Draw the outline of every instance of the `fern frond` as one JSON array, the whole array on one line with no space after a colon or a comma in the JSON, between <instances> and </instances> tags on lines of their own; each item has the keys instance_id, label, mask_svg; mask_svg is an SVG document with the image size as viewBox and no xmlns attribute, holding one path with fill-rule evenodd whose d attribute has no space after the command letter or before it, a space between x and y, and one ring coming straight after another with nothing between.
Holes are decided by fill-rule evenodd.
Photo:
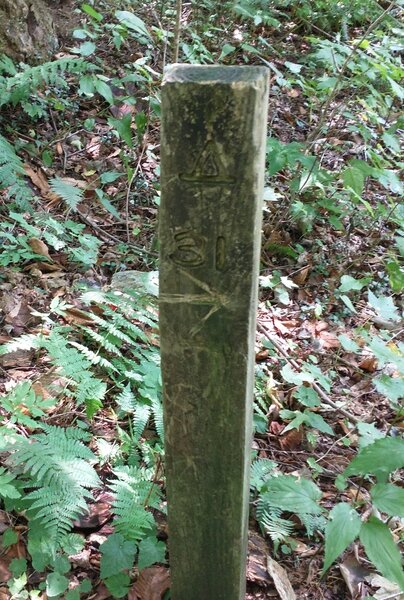
<instances>
[{"instance_id":1,"label":"fern frond","mask_svg":"<svg viewBox=\"0 0 404 600\"><path fill-rule=\"evenodd\" d=\"M78 74L94 69L94 66L80 58L75 58L65 57L57 60L46 62L40 65L34 66L24 66L23 70L16 72L5 79L0 96L0 106L4 105L11 102L15 105L29 97L31 93L36 93L42 86L56 86L60 88L67 88L66 78L64 77L65 73Z\"/></svg>"},{"instance_id":2,"label":"fern frond","mask_svg":"<svg viewBox=\"0 0 404 600\"><path fill-rule=\"evenodd\" d=\"M116 338L131 345L133 343L133 339L124 333L114 322L108 321L104 319L98 315L92 314L91 317L96 323L106 330L107 333ZM128 329L128 323L125 322L125 325Z\"/></svg>"},{"instance_id":3,"label":"fern frond","mask_svg":"<svg viewBox=\"0 0 404 600\"><path fill-rule=\"evenodd\" d=\"M14 199L19 206L25 210L30 209L30 205L33 195L27 183L24 178L25 173L22 161L15 152L14 148L5 137L0 134L0 190L6 190L8 197Z\"/></svg>"},{"instance_id":4,"label":"fern frond","mask_svg":"<svg viewBox=\"0 0 404 600\"><path fill-rule=\"evenodd\" d=\"M41 346L41 341L40 336L33 334L25 334L6 343L0 346L0 355L8 354L15 352L19 350L27 350L36 349Z\"/></svg>"},{"instance_id":5,"label":"fern frond","mask_svg":"<svg viewBox=\"0 0 404 600\"><path fill-rule=\"evenodd\" d=\"M74 396L75 400L78 405L84 404L89 405L89 404L101 406L107 390L107 386L106 383L95 377L94 377L90 371L86 371L81 377L74 390Z\"/></svg>"},{"instance_id":6,"label":"fern frond","mask_svg":"<svg viewBox=\"0 0 404 600\"><path fill-rule=\"evenodd\" d=\"M139 467L134 466L130 467L124 467L114 470L114 475L118 478L111 482L109 486L114 495L112 506L115 515L114 524L116 530L123 534L126 539L134 540L138 541L144 538L146 533L154 527L154 520L153 516L146 508L146 502L149 507L159 508L161 494L159 488L151 482L152 476L152 471L147 472Z\"/></svg>"},{"instance_id":7,"label":"fern frond","mask_svg":"<svg viewBox=\"0 0 404 600\"><path fill-rule=\"evenodd\" d=\"M110 353L116 354L118 356L122 356L122 354L117 346L105 336L94 330L89 327L83 326L79 328L86 333L89 337L105 350Z\"/></svg>"},{"instance_id":8,"label":"fern frond","mask_svg":"<svg viewBox=\"0 0 404 600\"><path fill-rule=\"evenodd\" d=\"M66 182L62 179L58 177L50 180L49 181L52 192L64 200L69 208L72 210L76 210L78 205L83 199L83 190L74 185Z\"/></svg>"},{"instance_id":9,"label":"fern frond","mask_svg":"<svg viewBox=\"0 0 404 600\"><path fill-rule=\"evenodd\" d=\"M116 370L112 363L105 358L89 349L89 348L77 342L69 341L69 344L76 348L88 359L91 364L95 365L99 365L111 370L114 371Z\"/></svg>"},{"instance_id":10,"label":"fern frond","mask_svg":"<svg viewBox=\"0 0 404 600\"><path fill-rule=\"evenodd\" d=\"M293 522L282 518L273 510L270 512L265 511L260 515L259 523L264 530L275 544L278 544L282 542L293 533L294 527Z\"/></svg>"},{"instance_id":11,"label":"fern frond","mask_svg":"<svg viewBox=\"0 0 404 600\"><path fill-rule=\"evenodd\" d=\"M28 439L19 436L9 450L8 464L15 469L21 469L27 480L26 485L34 489L23 498L28 516L45 530L49 545L54 555L73 526L71 522L86 511L87 501L91 496L90 490L99 486L100 480L91 463L95 462L96 458L89 448L82 442L89 436L77 428L62 428L43 424L44 432Z\"/></svg>"},{"instance_id":12,"label":"fern frond","mask_svg":"<svg viewBox=\"0 0 404 600\"><path fill-rule=\"evenodd\" d=\"M163 406L161 400L156 398L152 402L152 407L153 417L155 425L156 430L161 440L164 444L164 433L163 410Z\"/></svg>"},{"instance_id":13,"label":"fern frond","mask_svg":"<svg viewBox=\"0 0 404 600\"><path fill-rule=\"evenodd\" d=\"M136 406L136 401L133 393L129 384L120 392L120 394L116 397L116 401L120 409L125 412L129 413L134 411Z\"/></svg>"},{"instance_id":14,"label":"fern frond","mask_svg":"<svg viewBox=\"0 0 404 600\"><path fill-rule=\"evenodd\" d=\"M253 462L251 466L250 479L250 485L251 489L259 491L265 483L269 476L272 475L274 470L278 466L275 462L268 459L258 459Z\"/></svg>"},{"instance_id":15,"label":"fern frond","mask_svg":"<svg viewBox=\"0 0 404 600\"><path fill-rule=\"evenodd\" d=\"M147 404L138 401L135 408L133 412L133 435L135 440L138 442L149 420L152 411L151 407Z\"/></svg>"}]
</instances>

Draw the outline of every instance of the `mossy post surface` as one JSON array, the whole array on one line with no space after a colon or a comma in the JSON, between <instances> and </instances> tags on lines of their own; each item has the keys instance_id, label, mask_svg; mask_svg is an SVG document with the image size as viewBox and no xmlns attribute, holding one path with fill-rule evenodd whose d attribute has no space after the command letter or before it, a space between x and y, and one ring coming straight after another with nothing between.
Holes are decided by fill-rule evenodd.
<instances>
[{"instance_id":1,"label":"mossy post surface","mask_svg":"<svg viewBox=\"0 0 404 600\"><path fill-rule=\"evenodd\" d=\"M265 68L174 65L166 68L162 96L162 192L160 216L160 324L165 421L169 540L173 600L244 600L254 367L254 348L267 110L268 72Z\"/></svg>"}]
</instances>

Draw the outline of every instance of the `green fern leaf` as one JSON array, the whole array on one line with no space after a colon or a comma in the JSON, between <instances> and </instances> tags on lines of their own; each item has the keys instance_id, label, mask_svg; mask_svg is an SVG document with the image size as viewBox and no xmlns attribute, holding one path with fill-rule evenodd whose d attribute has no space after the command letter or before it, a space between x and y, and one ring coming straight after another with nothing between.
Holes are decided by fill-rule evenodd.
<instances>
[{"instance_id":1,"label":"green fern leaf","mask_svg":"<svg viewBox=\"0 0 404 600\"><path fill-rule=\"evenodd\" d=\"M53 193L63 199L71 210L76 210L78 205L82 201L83 197L83 190L82 190L76 186L69 183L60 178L54 178L49 181Z\"/></svg>"}]
</instances>

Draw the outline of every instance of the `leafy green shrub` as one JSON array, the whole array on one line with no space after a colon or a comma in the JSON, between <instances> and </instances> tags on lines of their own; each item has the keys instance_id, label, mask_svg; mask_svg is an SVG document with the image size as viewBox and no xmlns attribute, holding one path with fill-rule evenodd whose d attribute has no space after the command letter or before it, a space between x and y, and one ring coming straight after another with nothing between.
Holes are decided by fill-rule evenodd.
<instances>
[{"instance_id":1,"label":"leafy green shrub","mask_svg":"<svg viewBox=\"0 0 404 600\"><path fill-rule=\"evenodd\" d=\"M0 191L4 190L9 199L14 199L18 207L24 210L30 209L30 205L33 195L24 178L25 173L22 161L18 156L13 146L0 133Z\"/></svg>"},{"instance_id":2,"label":"leafy green shrub","mask_svg":"<svg viewBox=\"0 0 404 600\"><path fill-rule=\"evenodd\" d=\"M96 462L96 458L88 447L82 442L89 440L89 434L78 428L66 428L54 427L42 424L43 433L33 435L28 439L22 435L13 433L4 427L0 429L1 450L9 452L6 463L13 480L14 491L7 490L1 492L5 497L6 509L26 510L29 521L29 534L28 545L34 566L40 570L55 560L58 551L69 545L72 540L70 536L73 521L87 510L87 502L91 497L90 490L99 486L100 482L92 464Z\"/></svg>"},{"instance_id":3,"label":"leafy green shrub","mask_svg":"<svg viewBox=\"0 0 404 600\"><path fill-rule=\"evenodd\" d=\"M66 90L69 84L65 76L69 73L79 75L94 68L91 64L80 58L65 57L36 66L30 66L21 64L17 67L10 58L3 56L0 60L0 107L9 104L15 106L19 104L30 117L37 118L46 115L46 101L41 100L37 93L40 89L46 88L48 95L53 87L61 90Z\"/></svg>"},{"instance_id":4,"label":"leafy green shrub","mask_svg":"<svg viewBox=\"0 0 404 600\"><path fill-rule=\"evenodd\" d=\"M33 239L44 240L50 249L59 252L64 250L71 261L79 264L82 268L87 269L96 263L100 241L90 234L84 233L85 225L73 221L69 219L65 221L58 220L45 213L34 213L28 221L21 213L9 212L9 218L14 222L5 222L0 225L0 238L2 238L2 246L0 252L0 265L6 266L36 259L43 261L50 260L42 255L37 255L28 242ZM16 227L22 229L25 233L15 234ZM30 224L31 218L35 225Z\"/></svg>"},{"instance_id":5,"label":"leafy green shrub","mask_svg":"<svg viewBox=\"0 0 404 600\"><path fill-rule=\"evenodd\" d=\"M379 516L371 516L363 522L354 505L343 502L335 505L330 514L330 518L325 531L325 549L324 572L328 569L334 560L354 541L359 537L368 557L385 578L396 583L404 590L404 572L402 568L401 556L388 524L391 517L404 517L404 490L400 487L388 482L390 474L404 466L404 440L398 438L384 437L362 448L345 470L339 482L339 487L343 490L345 478L357 475L370 479L370 505Z\"/></svg>"}]
</instances>

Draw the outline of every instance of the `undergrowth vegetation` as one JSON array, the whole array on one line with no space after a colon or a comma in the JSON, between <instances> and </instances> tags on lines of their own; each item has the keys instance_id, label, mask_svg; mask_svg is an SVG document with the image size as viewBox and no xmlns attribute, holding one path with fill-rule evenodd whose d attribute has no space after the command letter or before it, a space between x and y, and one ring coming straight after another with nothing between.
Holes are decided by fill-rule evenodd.
<instances>
[{"instance_id":1,"label":"undergrowth vegetation","mask_svg":"<svg viewBox=\"0 0 404 600\"><path fill-rule=\"evenodd\" d=\"M180 62L267 65L271 82L263 234L250 506L255 526L287 570L299 597L321 598L319 589L331 589L332 598L345 597L353 576L349 569L361 559L369 569L360 584L370 598L382 598L383 588L398 597L404 586L400 549L403 535L404 499L400 470L404 467L403 415L404 373L403 315L400 300L404 285L404 231L402 137L404 88L402 3L302 1L290 0L186 3L182 8L180 36L176 47L175 12L179 2L97 1L73 5L77 23L67 46L54 60L31 66L3 56L0 60L0 261L1 317L0 479L1 597L79 599L106 592L118 599L148 588L148 578L160 572L161 598L169 598L164 461L164 438L154 272L157 267L156 219L160 195L159 178L160 84L164 67L178 51ZM322 557L315 565L315 593L306 584L309 556ZM262 590L251 575L248 599L263 599ZM134 283L121 284L129 268L136 269ZM345 581L334 566L342 561Z\"/></svg>"}]
</instances>

